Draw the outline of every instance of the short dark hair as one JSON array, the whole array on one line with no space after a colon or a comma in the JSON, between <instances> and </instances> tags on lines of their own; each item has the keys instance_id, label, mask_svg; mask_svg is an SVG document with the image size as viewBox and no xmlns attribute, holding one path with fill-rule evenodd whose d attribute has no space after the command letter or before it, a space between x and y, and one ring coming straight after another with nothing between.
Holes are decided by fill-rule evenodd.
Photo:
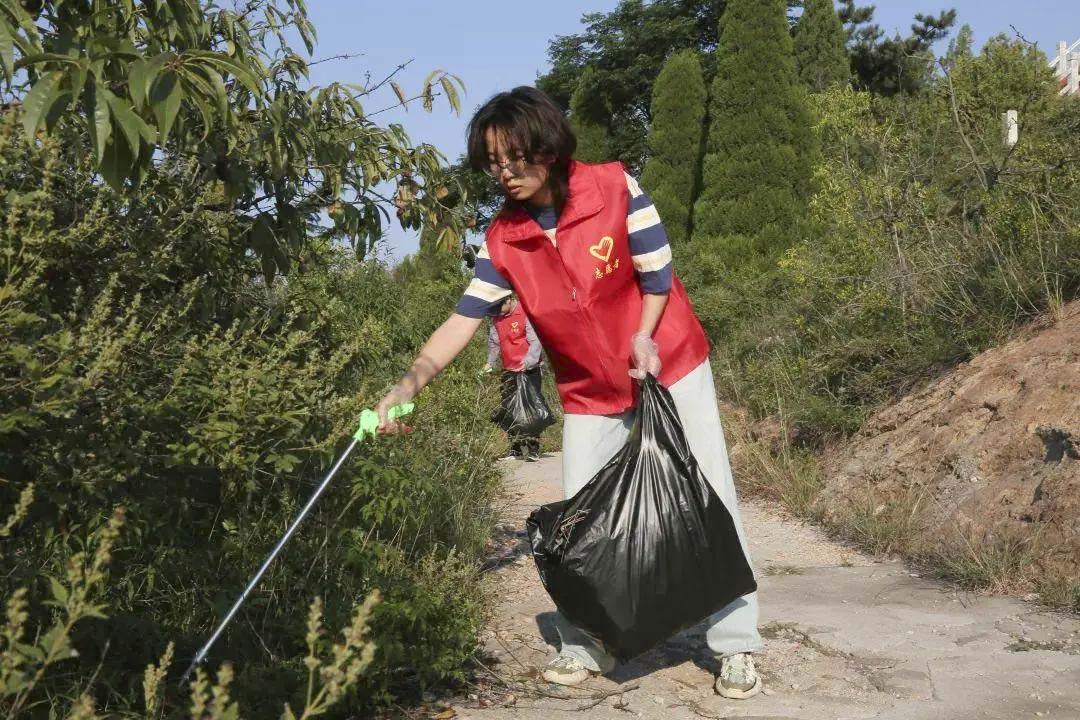
<instances>
[{"instance_id":1,"label":"short dark hair","mask_svg":"<svg viewBox=\"0 0 1080 720\"><path fill-rule=\"evenodd\" d=\"M569 167L577 142L573 131L561 109L543 91L527 86L520 86L508 91L497 94L487 101L474 115L469 124L467 134L467 155L470 166L479 172L489 165L489 151L485 136L488 130L493 128L504 137L508 146L523 155L528 162L549 164L549 181L555 200L556 209L561 211L569 191Z\"/></svg>"}]
</instances>

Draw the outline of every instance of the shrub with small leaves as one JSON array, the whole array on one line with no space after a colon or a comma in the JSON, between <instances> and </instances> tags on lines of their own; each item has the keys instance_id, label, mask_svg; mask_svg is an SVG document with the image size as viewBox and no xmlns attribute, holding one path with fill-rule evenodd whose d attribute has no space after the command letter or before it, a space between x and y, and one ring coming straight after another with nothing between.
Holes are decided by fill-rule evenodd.
<instances>
[{"instance_id":1,"label":"shrub with small leaves","mask_svg":"<svg viewBox=\"0 0 1080 720\"><path fill-rule=\"evenodd\" d=\"M811 233L780 256L773 287L743 294L737 301L760 310L748 322L728 324L725 342L718 349L728 362L723 383L757 413L783 413L807 440L856 429L870 411L934 373L1000 341L1019 325L1045 313L1054 313L1080 292L1080 168L1074 142L1080 127L1080 103L1059 96L1043 55L1021 42L999 37L988 40L979 53L952 51L922 94L897 101L838 86L813 97L825 156L814 177L820 190L810 202ZM1018 144L1010 149L1001 142L1000 111L1019 107L1024 120Z\"/></svg>"},{"instance_id":2,"label":"shrub with small leaves","mask_svg":"<svg viewBox=\"0 0 1080 720\"><path fill-rule=\"evenodd\" d=\"M337 241L379 227L373 216L324 227L323 203L344 193L381 219L373 184L410 170L419 181L442 175L441 159L431 147L413 148L400 128L375 126L349 101L343 116L325 94L300 87L297 62L275 55L263 81L290 85L256 117L247 115L242 84L229 86L230 109L243 123L214 125L205 147L228 150L225 157L187 152L199 142L200 111L187 93L165 143L156 145L135 186L103 182L89 133L98 121L74 105L28 142L19 102L0 112L0 403L0 508L0 540L6 563L0 589L23 647L31 637L50 641L40 652L15 648L6 661L12 688L34 676L52 651L62 672L45 672L30 692L54 713L175 714L180 704L166 692L171 664L189 661L351 436L360 410L375 403L426 335L442 321L466 281L457 258L436 248L396 270ZM495 433L478 410L488 400L472 373L447 372L420 401L414 438L370 441L357 451L214 648L210 668L232 664L226 693L252 717L278 716L286 703L302 708L307 677L302 623L312 594L322 595L327 627L345 626L359 601L381 588L387 622L374 621L367 641L405 655L374 655L365 674L325 713L363 712L459 674L483 619L475 568L493 518ZM115 551L107 582L84 538L107 538L110 507L126 507L124 547ZM145 18L153 2L112 6L72 32L82 42L126 18ZM422 185L402 212L405 224L441 225L438 191L427 199ZM41 27L65 27L81 17L81 4L47 3ZM131 69L110 44L103 72L119 93ZM179 7L209 12L208 6L186 1L170 5L132 32L153 34ZM37 70L14 76L8 90L20 98L54 66L43 62ZM350 150L330 163L349 177L312 158L347 136ZM231 706L207 684L204 712L230 713ZM441 591L406 623L404 607L432 587ZM217 35L229 10L188 21ZM315 125L336 116L345 123L311 145ZM411 652L426 660L415 675L399 671ZM48 602L77 607L83 618L71 623ZM301 3L257 1L252 8L288 7L298 14ZM283 246L252 247L268 229ZM238 32L277 34L255 21ZM169 52L167 40L138 52ZM448 575L462 582L456 589L439 585ZM448 94L437 73L427 84ZM216 173L251 172L226 182ZM277 272L288 273L286 282L267 282Z\"/></svg>"},{"instance_id":3,"label":"shrub with small leaves","mask_svg":"<svg viewBox=\"0 0 1080 720\"><path fill-rule=\"evenodd\" d=\"M43 680L55 665L78 656L72 642L72 631L78 623L94 618L104 618L104 606L99 603L106 580L106 569L112 559L113 549L124 521L124 508L117 508L105 526L95 534L93 554L78 550L67 558L67 572L65 581L49 577L52 599L46 602L56 609L55 618L47 628L37 627L32 633L26 630L32 619L27 588L19 588L8 598L4 625L0 638L0 709L10 718L17 718L33 704L42 693ZM85 703L81 698L75 709L75 714L82 713ZM19 513L18 507L12 517Z\"/></svg>"}]
</instances>

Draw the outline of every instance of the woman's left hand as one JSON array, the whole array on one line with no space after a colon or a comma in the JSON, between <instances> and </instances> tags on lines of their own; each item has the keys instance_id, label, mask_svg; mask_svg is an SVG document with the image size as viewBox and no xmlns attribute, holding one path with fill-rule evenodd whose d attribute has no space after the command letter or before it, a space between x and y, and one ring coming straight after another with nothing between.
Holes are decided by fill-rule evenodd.
<instances>
[{"instance_id":1,"label":"woman's left hand","mask_svg":"<svg viewBox=\"0 0 1080 720\"><path fill-rule=\"evenodd\" d=\"M651 337L643 333L636 333L632 338L632 352L635 368L629 371L629 375L639 380L644 380L649 373L655 377L659 375L661 368L661 364L657 345Z\"/></svg>"}]
</instances>

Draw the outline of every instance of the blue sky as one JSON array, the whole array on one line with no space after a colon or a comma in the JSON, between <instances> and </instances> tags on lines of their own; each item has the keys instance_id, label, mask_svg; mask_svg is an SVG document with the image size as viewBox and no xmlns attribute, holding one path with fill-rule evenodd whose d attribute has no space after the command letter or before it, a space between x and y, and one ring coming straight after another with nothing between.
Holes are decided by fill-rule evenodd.
<instances>
[{"instance_id":1,"label":"blue sky","mask_svg":"<svg viewBox=\"0 0 1080 720\"><path fill-rule=\"evenodd\" d=\"M348 53L363 53L360 57L318 65L312 69L312 80L320 84L332 81L363 82L366 74L380 78L404 61L413 61L398 77L405 91L418 89L428 71L441 68L460 76L468 88L461 117L456 117L442 104L430 115L420 109L388 111L379 116L380 123L402 122L414 141L432 143L452 159L464 149L464 128L471 111L494 93L522 84L531 84L547 67L546 45L555 35L577 33L583 13L612 10L618 0L549 0L529 5L476 0L427 1L417 0L308 0L309 12L320 36L315 58ZM1011 25L1052 55L1059 40L1073 41L1080 37L1080 14L1076 0L952 0L883 0L877 3L876 21L885 31L907 33L914 14L956 7L960 22L972 25L977 45L998 32L1012 33ZM395 223L387 234L385 251L397 258L416 249L415 233L401 230ZM387 105L394 101L392 95L386 96Z\"/></svg>"}]
</instances>

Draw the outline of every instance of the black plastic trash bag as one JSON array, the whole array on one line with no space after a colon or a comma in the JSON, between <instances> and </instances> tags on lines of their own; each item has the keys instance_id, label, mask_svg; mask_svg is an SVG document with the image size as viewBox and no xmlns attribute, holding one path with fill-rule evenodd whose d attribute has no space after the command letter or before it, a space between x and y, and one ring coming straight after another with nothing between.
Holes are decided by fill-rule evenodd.
<instances>
[{"instance_id":1,"label":"black plastic trash bag","mask_svg":"<svg viewBox=\"0 0 1080 720\"><path fill-rule=\"evenodd\" d=\"M542 376L540 367L522 372L504 372L502 378L502 402L492 415L492 421L507 432L527 436L538 436L546 428L554 423L555 419L542 394Z\"/></svg>"},{"instance_id":2,"label":"black plastic trash bag","mask_svg":"<svg viewBox=\"0 0 1080 720\"><path fill-rule=\"evenodd\" d=\"M737 598L756 590L755 578L742 551L733 520L692 457L671 395L651 375L643 383L638 413L627 444L572 498L538 508L528 517L527 528L541 580L560 611L576 625L597 639L609 653L624 662L720 610Z\"/></svg>"}]
</instances>

